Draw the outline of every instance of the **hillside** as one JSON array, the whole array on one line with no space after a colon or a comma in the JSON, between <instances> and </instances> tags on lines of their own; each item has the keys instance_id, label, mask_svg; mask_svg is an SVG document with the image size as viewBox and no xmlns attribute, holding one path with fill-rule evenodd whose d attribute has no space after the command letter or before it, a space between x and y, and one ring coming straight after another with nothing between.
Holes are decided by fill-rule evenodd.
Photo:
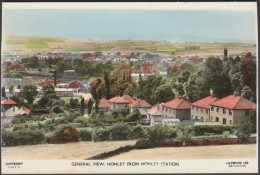
<instances>
[{"instance_id":1,"label":"hillside","mask_svg":"<svg viewBox=\"0 0 260 175\"><path fill-rule=\"evenodd\" d=\"M195 55L206 56L223 54L223 48L227 46L229 50L229 54L238 54L242 52L255 52L256 47L254 43L178 43L170 42L148 41L134 41L122 40L112 41L90 40L69 39L57 38L33 37L13 35L7 35L3 44L3 51L6 52L26 54L34 54L40 52L70 51L103 51L126 52L150 52L166 54L174 54L178 56Z\"/></svg>"}]
</instances>

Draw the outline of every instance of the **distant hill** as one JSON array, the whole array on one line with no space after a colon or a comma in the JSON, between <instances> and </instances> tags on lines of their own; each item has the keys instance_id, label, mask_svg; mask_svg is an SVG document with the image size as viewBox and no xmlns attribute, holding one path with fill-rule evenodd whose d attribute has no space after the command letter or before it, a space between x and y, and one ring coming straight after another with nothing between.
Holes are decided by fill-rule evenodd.
<instances>
[{"instance_id":1,"label":"distant hill","mask_svg":"<svg viewBox=\"0 0 260 175\"><path fill-rule=\"evenodd\" d=\"M256 47L254 43L179 43L159 41L146 41L124 40L109 41L93 40L84 40L61 38L39 37L35 37L12 35L7 35L3 44L3 52L11 52L29 54L34 54L40 52L70 51L103 51L126 52L151 52L171 55L173 54L178 56L197 55L202 56L219 55L223 55L223 48L227 46L229 54L238 54L242 52L256 52Z\"/></svg>"}]
</instances>

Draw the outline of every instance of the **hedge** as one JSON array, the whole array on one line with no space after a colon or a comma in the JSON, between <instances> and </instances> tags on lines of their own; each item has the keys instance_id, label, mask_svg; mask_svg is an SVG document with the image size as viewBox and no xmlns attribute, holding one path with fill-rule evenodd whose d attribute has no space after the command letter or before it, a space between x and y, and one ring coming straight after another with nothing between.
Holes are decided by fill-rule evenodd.
<instances>
[{"instance_id":1,"label":"hedge","mask_svg":"<svg viewBox=\"0 0 260 175\"><path fill-rule=\"evenodd\" d=\"M2 137L3 141L3 145L6 146L14 146L25 145L29 145L40 144L45 143L45 135L40 131L32 131L28 129L22 129L18 131L7 131L3 133Z\"/></svg>"},{"instance_id":2,"label":"hedge","mask_svg":"<svg viewBox=\"0 0 260 175\"><path fill-rule=\"evenodd\" d=\"M235 126L223 125L214 125L216 126L212 125L196 125L192 127L194 128L193 129L195 136L201 136L206 134L207 133L214 133L216 135L224 134L223 133L224 131L228 131L231 132L231 131L234 127Z\"/></svg>"}]
</instances>

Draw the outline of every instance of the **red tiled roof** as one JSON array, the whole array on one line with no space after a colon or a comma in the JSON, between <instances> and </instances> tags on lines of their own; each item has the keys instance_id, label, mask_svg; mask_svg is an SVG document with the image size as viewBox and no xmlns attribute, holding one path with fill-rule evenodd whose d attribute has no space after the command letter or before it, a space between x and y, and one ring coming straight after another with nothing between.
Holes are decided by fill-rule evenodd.
<instances>
[{"instance_id":1,"label":"red tiled roof","mask_svg":"<svg viewBox=\"0 0 260 175\"><path fill-rule=\"evenodd\" d=\"M99 108L110 108L110 106L109 101L103 98L104 99L101 99L98 105Z\"/></svg>"},{"instance_id":2,"label":"red tiled roof","mask_svg":"<svg viewBox=\"0 0 260 175\"><path fill-rule=\"evenodd\" d=\"M31 110L24 106L22 106L22 109L29 113L31 113Z\"/></svg>"},{"instance_id":3,"label":"red tiled roof","mask_svg":"<svg viewBox=\"0 0 260 175\"><path fill-rule=\"evenodd\" d=\"M110 99L109 101L112 103L131 103L135 102L135 99L128 95L124 95L121 97L117 96Z\"/></svg>"},{"instance_id":4,"label":"red tiled roof","mask_svg":"<svg viewBox=\"0 0 260 175\"><path fill-rule=\"evenodd\" d=\"M189 58L189 61L194 62L203 62L203 58Z\"/></svg>"},{"instance_id":5,"label":"red tiled roof","mask_svg":"<svg viewBox=\"0 0 260 175\"><path fill-rule=\"evenodd\" d=\"M138 99L136 101L132 103L132 107L135 108L150 108L151 106L149 103L144 100Z\"/></svg>"},{"instance_id":6,"label":"red tiled roof","mask_svg":"<svg viewBox=\"0 0 260 175\"><path fill-rule=\"evenodd\" d=\"M86 54L82 54L82 57L85 58L97 58L99 56L96 54L84 53Z\"/></svg>"},{"instance_id":7,"label":"red tiled roof","mask_svg":"<svg viewBox=\"0 0 260 175\"><path fill-rule=\"evenodd\" d=\"M126 59L130 59L131 57L131 55L121 55L121 58Z\"/></svg>"},{"instance_id":8,"label":"red tiled roof","mask_svg":"<svg viewBox=\"0 0 260 175\"><path fill-rule=\"evenodd\" d=\"M10 99L8 99L4 101L3 104L10 105L10 104L17 105L18 103Z\"/></svg>"},{"instance_id":9,"label":"red tiled roof","mask_svg":"<svg viewBox=\"0 0 260 175\"><path fill-rule=\"evenodd\" d=\"M171 72L180 71L182 68L182 66L173 66L175 67L171 67L170 70Z\"/></svg>"},{"instance_id":10,"label":"red tiled roof","mask_svg":"<svg viewBox=\"0 0 260 175\"><path fill-rule=\"evenodd\" d=\"M154 106L150 109L146 111L149 112L147 113L154 115L161 115L159 116L163 115L162 106L164 104L159 104Z\"/></svg>"},{"instance_id":11,"label":"red tiled roof","mask_svg":"<svg viewBox=\"0 0 260 175\"><path fill-rule=\"evenodd\" d=\"M228 96L213 103L211 105L225 108L230 109L254 109L254 104L246 99L234 93L233 95Z\"/></svg>"},{"instance_id":12,"label":"red tiled roof","mask_svg":"<svg viewBox=\"0 0 260 175\"><path fill-rule=\"evenodd\" d=\"M210 104L217 101L218 100L219 100L216 96L215 98L213 94L209 96L199 100L191 104L191 105L203 108L208 109L210 108Z\"/></svg>"},{"instance_id":13,"label":"red tiled roof","mask_svg":"<svg viewBox=\"0 0 260 175\"><path fill-rule=\"evenodd\" d=\"M67 88L70 88L77 89L82 87L82 84L80 82L76 81L75 81L71 83L70 83Z\"/></svg>"},{"instance_id":14,"label":"red tiled roof","mask_svg":"<svg viewBox=\"0 0 260 175\"><path fill-rule=\"evenodd\" d=\"M37 85L42 87L46 86L51 85L53 86L54 85L54 81L44 81L46 82L42 82ZM56 85L60 84L62 82L60 80L56 80Z\"/></svg>"},{"instance_id":15,"label":"red tiled roof","mask_svg":"<svg viewBox=\"0 0 260 175\"><path fill-rule=\"evenodd\" d=\"M163 106L174 109L190 109L191 105L190 101L187 100L183 97L179 97L178 95L178 97L170 101L163 104Z\"/></svg>"}]
</instances>

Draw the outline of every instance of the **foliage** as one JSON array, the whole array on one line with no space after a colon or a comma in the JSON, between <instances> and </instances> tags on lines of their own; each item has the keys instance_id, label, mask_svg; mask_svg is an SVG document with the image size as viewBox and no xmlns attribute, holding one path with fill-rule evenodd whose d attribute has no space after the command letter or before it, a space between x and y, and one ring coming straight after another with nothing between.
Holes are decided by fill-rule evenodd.
<instances>
[{"instance_id":1,"label":"foliage","mask_svg":"<svg viewBox=\"0 0 260 175\"><path fill-rule=\"evenodd\" d=\"M70 142L79 142L80 140L80 134L78 130L76 128L70 127L71 128L67 128L59 132L56 136L49 138L48 142L50 143L57 144L65 143Z\"/></svg>"},{"instance_id":2,"label":"foliage","mask_svg":"<svg viewBox=\"0 0 260 175\"><path fill-rule=\"evenodd\" d=\"M57 114L65 112L64 111L64 110L61 106L57 105L56 105L52 107L52 111Z\"/></svg>"},{"instance_id":3,"label":"foliage","mask_svg":"<svg viewBox=\"0 0 260 175\"><path fill-rule=\"evenodd\" d=\"M38 93L37 88L36 86L25 86L22 88L21 95L22 97L27 100L28 104L32 104L35 98Z\"/></svg>"},{"instance_id":4,"label":"foliage","mask_svg":"<svg viewBox=\"0 0 260 175\"><path fill-rule=\"evenodd\" d=\"M2 89L1 93L2 91L2 97L5 98L6 97L6 93L5 88L3 85Z\"/></svg>"},{"instance_id":5,"label":"foliage","mask_svg":"<svg viewBox=\"0 0 260 175\"><path fill-rule=\"evenodd\" d=\"M84 98L81 98L80 107L80 111L81 115L84 115L85 111L85 102Z\"/></svg>"},{"instance_id":6,"label":"foliage","mask_svg":"<svg viewBox=\"0 0 260 175\"><path fill-rule=\"evenodd\" d=\"M70 102L69 100L70 106L73 110L74 109L78 108L80 106L79 103L78 99L76 99L70 98Z\"/></svg>"},{"instance_id":7,"label":"foliage","mask_svg":"<svg viewBox=\"0 0 260 175\"><path fill-rule=\"evenodd\" d=\"M256 133L257 128L256 117L256 109L252 110L251 110L249 114L249 121L250 121L252 125L251 124L252 128L252 132L255 133Z\"/></svg>"},{"instance_id":8,"label":"foliage","mask_svg":"<svg viewBox=\"0 0 260 175\"><path fill-rule=\"evenodd\" d=\"M141 121L141 115L138 109L137 111L135 111L126 116L125 120L123 121L130 122L136 122L140 123Z\"/></svg>"},{"instance_id":9,"label":"foliage","mask_svg":"<svg viewBox=\"0 0 260 175\"><path fill-rule=\"evenodd\" d=\"M180 141L186 141L190 139L193 134L194 136L194 134L191 130L189 126L184 123L182 123L182 122L178 124L177 127L177 135L176 139Z\"/></svg>"},{"instance_id":10,"label":"foliage","mask_svg":"<svg viewBox=\"0 0 260 175\"><path fill-rule=\"evenodd\" d=\"M194 132L195 136L202 136L206 134L204 133L212 133L220 135L225 131L227 131L231 132L233 128L233 126L225 125L196 125L192 127L192 128Z\"/></svg>"},{"instance_id":11,"label":"foliage","mask_svg":"<svg viewBox=\"0 0 260 175\"><path fill-rule=\"evenodd\" d=\"M91 99L89 99L88 104L88 113L90 116L92 109L93 103Z\"/></svg>"},{"instance_id":12,"label":"foliage","mask_svg":"<svg viewBox=\"0 0 260 175\"><path fill-rule=\"evenodd\" d=\"M251 135L252 131L252 126L253 124L249 121L251 120L246 120L248 121L240 122L235 126L238 131L238 135L237 133L238 136L243 138L248 137Z\"/></svg>"},{"instance_id":13,"label":"foliage","mask_svg":"<svg viewBox=\"0 0 260 175\"><path fill-rule=\"evenodd\" d=\"M110 95L110 97L115 97L113 96L119 95L121 96L126 93L131 86L135 84L135 81L131 78L130 73L132 70L129 64L124 64L120 66L112 75L108 76L108 80L107 81L107 76L104 76L105 79L97 79L92 81L91 86L91 91L93 95L93 98L96 100L100 99L104 97L107 97L107 95ZM108 90L108 83L109 81L110 93Z\"/></svg>"},{"instance_id":14,"label":"foliage","mask_svg":"<svg viewBox=\"0 0 260 175\"><path fill-rule=\"evenodd\" d=\"M81 141L92 141L92 129L90 128L86 128L88 129L79 129Z\"/></svg>"},{"instance_id":15,"label":"foliage","mask_svg":"<svg viewBox=\"0 0 260 175\"><path fill-rule=\"evenodd\" d=\"M40 144L44 143L45 139L45 137L43 133L39 131L32 131L29 129L21 129L17 131L5 131L2 136L4 146L11 146L28 145Z\"/></svg>"}]
</instances>

